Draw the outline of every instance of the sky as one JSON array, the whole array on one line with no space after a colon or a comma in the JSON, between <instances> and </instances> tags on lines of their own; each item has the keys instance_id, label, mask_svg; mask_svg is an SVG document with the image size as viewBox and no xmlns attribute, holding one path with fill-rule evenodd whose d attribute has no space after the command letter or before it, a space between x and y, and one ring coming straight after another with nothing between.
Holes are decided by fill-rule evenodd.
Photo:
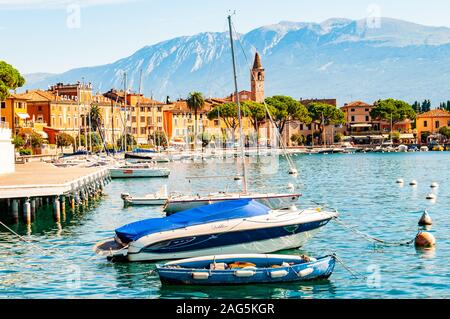
<instances>
[{"instance_id":1,"label":"sky","mask_svg":"<svg viewBox=\"0 0 450 319\"><path fill-rule=\"evenodd\" d=\"M210 31L221 32L226 31L226 17L229 12L235 12L234 24L238 32L245 33L258 27L283 21L321 22L330 18L339 18L362 19L373 14L405 20L426 25L450 27L450 0L371 0L229 0L225 1L213 0L46 0L0 0L0 60L4 60L11 64L24 74L39 72L60 73L76 67L100 65L110 63L130 55L144 46L153 44L176 37Z\"/></svg>"}]
</instances>

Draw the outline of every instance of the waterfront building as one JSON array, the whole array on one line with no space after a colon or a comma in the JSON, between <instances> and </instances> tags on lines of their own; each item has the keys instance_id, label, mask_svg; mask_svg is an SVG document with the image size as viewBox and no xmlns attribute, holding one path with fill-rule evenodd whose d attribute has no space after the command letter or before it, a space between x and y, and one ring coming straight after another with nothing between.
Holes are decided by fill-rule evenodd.
<instances>
[{"instance_id":1,"label":"waterfront building","mask_svg":"<svg viewBox=\"0 0 450 319\"><path fill-rule=\"evenodd\" d=\"M15 165L14 146L11 142L11 130L8 126L8 122L0 121L0 152L1 156L0 157L0 175L2 174L13 173L15 170ZM3 118L3 113L2 116Z\"/></svg>"},{"instance_id":2,"label":"waterfront building","mask_svg":"<svg viewBox=\"0 0 450 319\"><path fill-rule=\"evenodd\" d=\"M32 124L30 120L30 116L27 112L27 106L28 98L23 96L19 94L12 94L4 101L0 101L0 122L4 122L8 124L4 124L12 131L13 136L19 133L21 128L30 127Z\"/></svg>"},{"instance_id":3,"label":"waterfront building","mask_svg":"<svg viewBox=\"0 0 450 319\"><path fill-rule=\"evenodd\" d=\"M450 112L440 109L435 109L424 113L417 115L416 120L416 124L417 136L423 143L427 142L427 137L436 133L440 131L438 130L443 127L450 127Z\"/></svg>"},{"instance_id":4,"label":"waterfront building","mask_svg":"<svg viewBox=\"0 0 450 319\"><path fill-rule=\"evenodd\" d=\"M361 144L374 143L381 143L382 140L389 138L389 134L391 131L400 133L400 142L414 142L415 137L412 131L412 121L408 119L392 124L392 128L390 122L385 120L373 120L370 114L374 106L362 101L354 101L349 103L345 103L340 109L345 113L346 126L345 134L353 138L356 142Z\"/></svg>"}]
</instances>

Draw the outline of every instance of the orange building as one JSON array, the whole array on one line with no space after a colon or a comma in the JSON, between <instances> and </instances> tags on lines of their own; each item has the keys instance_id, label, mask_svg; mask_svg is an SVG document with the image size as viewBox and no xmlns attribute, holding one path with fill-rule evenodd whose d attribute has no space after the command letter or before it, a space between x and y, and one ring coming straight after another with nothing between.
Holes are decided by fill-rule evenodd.
<instances>
[{"instance_id":1,"label":"orange building","mask_svg":"<svg viewBox=\"0 0 450 319\"><path fill-rule=\"evenodd\" d=\"M28 98L24 97L19 94L12 94L4 101L0 102L0 106L1 122L6 122L8 126L11 130L14 135L18 134L21 128L30 127L31 123L30 120L30 116L27 112L27 106Z\"/></svg>"},{"instance_id":2,"label":"orange building","mask_svg":"<svg viewBox=\"0 0 450 319\"><path fill-rule=\"evenodd\" d=\"M450 127L450 112L443 110L439 109L436 109L417 115L416 120L417 137L421 140L422 133L426 133L433 134L438 132L441 127Z\"/></svg>"}]
</instances>

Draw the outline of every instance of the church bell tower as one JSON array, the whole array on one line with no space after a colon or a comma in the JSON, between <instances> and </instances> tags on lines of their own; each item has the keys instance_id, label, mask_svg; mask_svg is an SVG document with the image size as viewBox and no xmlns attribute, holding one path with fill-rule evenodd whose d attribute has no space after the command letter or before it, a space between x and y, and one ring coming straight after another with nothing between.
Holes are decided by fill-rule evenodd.
<instances>
[{"instance_id":1,"label":"church bell tower","mask_svg":"<svg viewBox=\"0 0 450 319\"><path fill-rule=\"evenodd\" d=\"M266 69L262 68L261 59L258 53L256 51L253 67L251 71L251 100L259 103L263 102L265 98L264 87L265 70Z\"/></svg>"}]
</instances>

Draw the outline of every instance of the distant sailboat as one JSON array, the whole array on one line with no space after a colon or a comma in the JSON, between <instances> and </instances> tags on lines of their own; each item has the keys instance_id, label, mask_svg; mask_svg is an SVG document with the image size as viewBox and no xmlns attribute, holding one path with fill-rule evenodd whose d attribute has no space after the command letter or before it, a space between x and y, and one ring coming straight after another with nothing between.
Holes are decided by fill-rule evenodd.
<instances>
[{"instance_id":1,"label":"distant sailboat","mask_svg":"<svg viewBox=\"0 0 450 319\"><path fill-rule=\"evenodd\" d=\"M247 187L247 178L245 160L243 136L241 117L241 108L238 91L235 59L231 16L228 16L228 20L230 40L232 56L233 69L236 103L238 107L238 116L240 132L239 142L240 152L240 156L242 164L242 176L243 192L224 192L212 193L205 195L181 195L169 197L164 207L164 209L168 215L184 210L214 203L231 200L242 199L253 199L273 209L276 209L288 207L296 203L301 195L297 193L264 193L248 192Z\"/></svg>"}]
</instances>

